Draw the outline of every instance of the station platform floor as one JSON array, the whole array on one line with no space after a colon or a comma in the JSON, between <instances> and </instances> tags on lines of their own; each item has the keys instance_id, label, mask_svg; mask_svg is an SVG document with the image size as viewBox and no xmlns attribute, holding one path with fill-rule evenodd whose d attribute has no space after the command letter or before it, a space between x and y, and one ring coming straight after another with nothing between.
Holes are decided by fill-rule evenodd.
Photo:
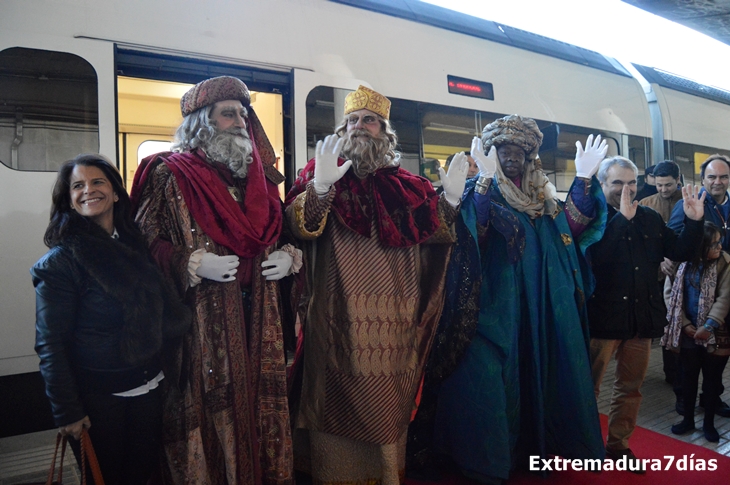
<instances>
[{"instance_id":1,"label":"station platform floor","mask_svg":"<svg viewBox=\"0 0 730 485\"><path fill-rule=\"evenodd\" d=\"M730 456L730 418L716 417L715 424L720 436L719 444L707 442L701 430L702 409L696 410L697 430L684 436L671 435L670 426L681 420L675 411L675 397L671 386L665 382L662 367L661 349L656 342L652 348L648 372L642 389L643 399L638 420L638 425L676 439L695 444L715 451L726 456ZM16 485L24 483L45 481L54 449L56 429L44 431L0 439L0 485ZM601 387L601 393L598 404L599 412L608 414L615 365L613 361L608 369ZM80 485L81 479L72 454L68 452L64 465L64 484L69 485ZM724 375L725 392L721 398L730 404L730 365Z\"/></svg>"}]
</instances>

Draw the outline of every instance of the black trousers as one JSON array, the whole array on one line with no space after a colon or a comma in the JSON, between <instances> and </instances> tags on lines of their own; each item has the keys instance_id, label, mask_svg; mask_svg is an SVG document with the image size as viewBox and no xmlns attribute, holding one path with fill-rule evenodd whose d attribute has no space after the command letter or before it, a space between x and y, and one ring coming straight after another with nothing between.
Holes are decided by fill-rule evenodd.
<instances>
[{"instance_id":1,"label":"black trousers","mask_svg":"<svg viewBox=\"0 0 730 485\"><path fill-rule=\"evenodd\" d=\"M110 395L87 395L82 400L91 422L91 426L88 431L101 468L102 476L106 485L145 485L153 471L158 464L161 452L162 410L162 386L148 393L133 397L122 397ZM80 442L70 438L70 442L80 468L81 467ZM91 473L87 466L87 479L89 484L94 483Z\"/></svg>"},{"instance_id":2,"label":"black trousers","mask_svg":"<svg viewBox=\"0 0 730 485\"><path fill-rule=\"evenodd\" d=\"M682 383L682 393L684 404L685 419L694 417L695 403L698 387L699 374L702 370L703 380L702 389L704 396L705 417L714 417L715 410L720 400L719 398L723 390L722 375L728 360L728 356L715 356L708 352L704 346L697 346L693 348L682 348L680 352Z\"/></svg>"},{"instance_id":3,"label":"black trousers","mask_svg":"<svg viewBox=\"0 0 730 485\"><path fill-rule=\"evenodd\" d=\"M673 391L675 394L678 401L683 400L682 385L682 376L683 370L682 361L679 357L679 355L665 349L663 349L664 351L675 355L676 359L676 369L675 377L673 385ZM722 402L720 396L724 393L725 389L721 381L716 404L718 405ZM704 397L700 394L700 404L704 403Z\"/></svg>"}]
</instances>

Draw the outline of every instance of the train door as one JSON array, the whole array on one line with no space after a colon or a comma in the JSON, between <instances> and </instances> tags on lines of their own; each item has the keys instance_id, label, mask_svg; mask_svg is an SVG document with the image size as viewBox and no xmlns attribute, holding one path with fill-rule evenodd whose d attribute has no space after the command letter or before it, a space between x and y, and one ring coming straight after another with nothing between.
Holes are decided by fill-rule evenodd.
<instances>
[{"instance_id":1,"label":"train door","mask_svg":"<svg viewBox=\"0 0 730 485\"><path fill-rule=\"evenodd\" d=\"M224 75L237 77L246 83L251 92L251 102L277 155L277 169L287 177L287 186L281 185L279 193L283 196L293 176L291 149L291 74L287 72L275 72L218 63L128 50L116 49L118 149L119 168L129 189L139 163L145 156L170 149L175 131L181 122L180 97L196 83L207 78Z\"/></svg>"}]
</instances>

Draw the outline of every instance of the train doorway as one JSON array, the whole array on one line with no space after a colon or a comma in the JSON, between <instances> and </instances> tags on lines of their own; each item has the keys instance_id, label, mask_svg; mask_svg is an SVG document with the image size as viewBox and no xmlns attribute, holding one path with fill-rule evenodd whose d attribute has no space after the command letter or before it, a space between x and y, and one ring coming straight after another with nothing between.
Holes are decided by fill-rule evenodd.
<instances>
[{"instance_id":1,"label":"train doorway","mask_svg":"<svg viewBox=\"0 0 730 485\"><path fill-rule=\"evenodd\" d=\"M196 83L210 77L225 75L237 77L245 82L251 91L251 102L277 155L277 168L287 179L287 184L279 187L282 199L293 177L293 161L291 150L293 136L291 118L291 74L287 72L272 72L143 52L118 49L116 53L118 160L127 188L131 186L139 162L146 156L162 151L168 151L172 143L175 131L181 122L180 97Z\"/></svg>"}]
</instances>

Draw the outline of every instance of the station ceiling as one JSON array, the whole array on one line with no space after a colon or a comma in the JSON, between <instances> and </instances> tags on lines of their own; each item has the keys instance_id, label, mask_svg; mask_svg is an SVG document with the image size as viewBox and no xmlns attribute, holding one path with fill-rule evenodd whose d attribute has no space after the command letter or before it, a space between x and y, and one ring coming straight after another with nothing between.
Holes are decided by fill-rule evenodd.
<instances>
[{"instance_id":1,"label":"station ceiling","mask_svg":"<svg viewBox=\"0 0 730 485\"><path fill-rule=\"evenodd\" d=\"M654 14L696 30L724 43L730 45L730 0L623 0L624 2Z\"/></svg>"}]
</instances>

